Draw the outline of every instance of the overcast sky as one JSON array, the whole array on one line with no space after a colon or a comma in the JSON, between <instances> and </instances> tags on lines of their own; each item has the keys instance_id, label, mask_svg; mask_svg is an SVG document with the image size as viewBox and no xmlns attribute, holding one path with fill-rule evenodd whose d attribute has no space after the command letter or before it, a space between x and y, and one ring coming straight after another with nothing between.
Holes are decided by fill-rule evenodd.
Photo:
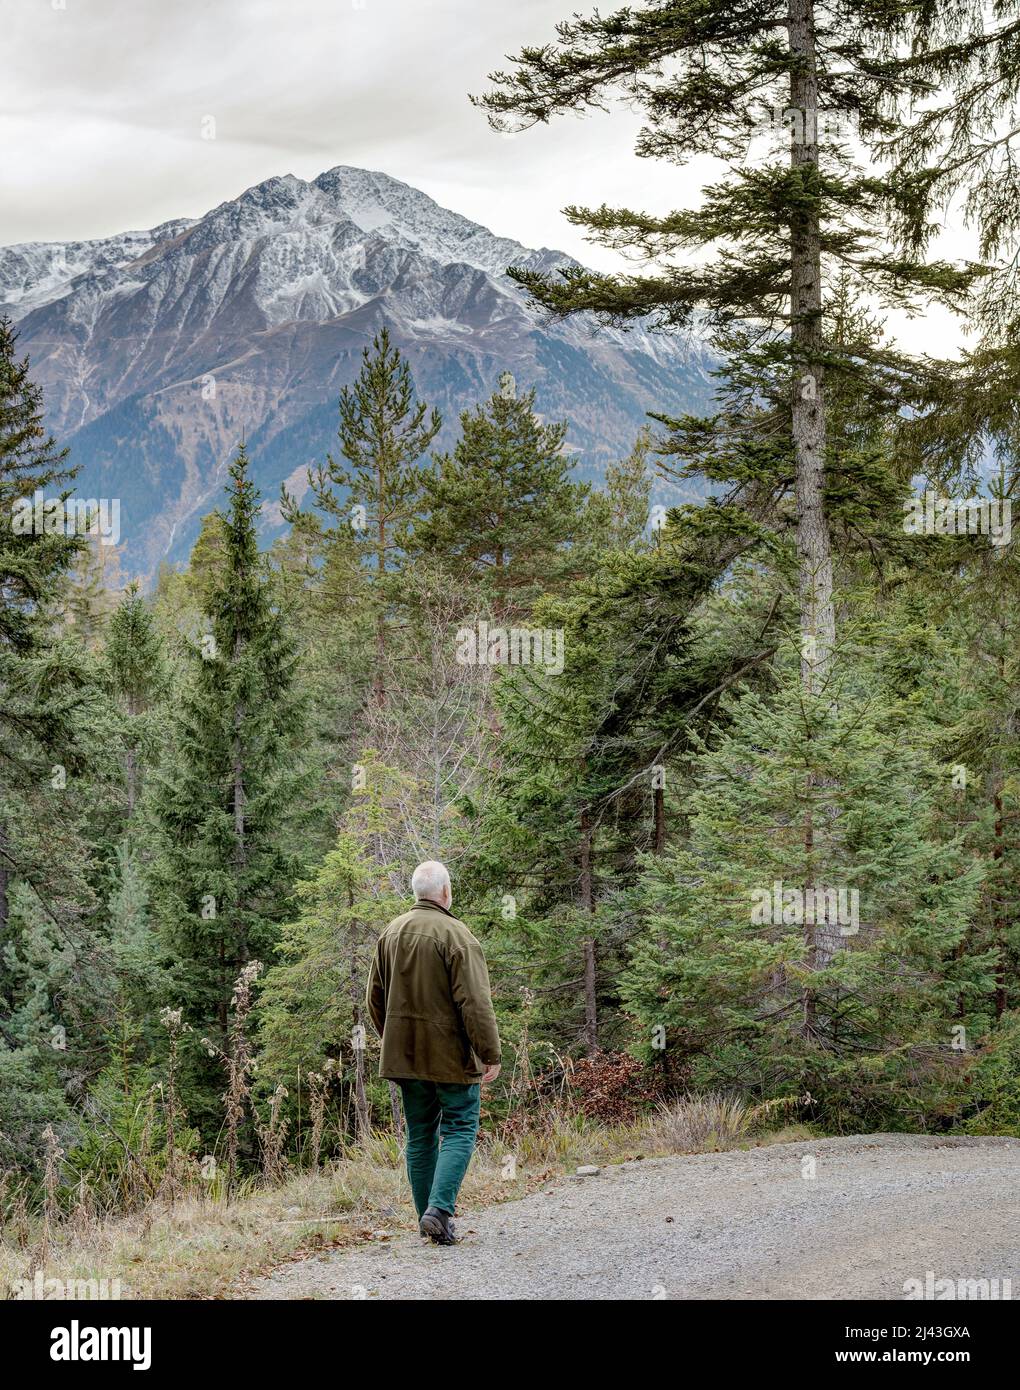
<instances>
[{"instance_id":1,"label":"overcast sky","mask_svg":"<svg viewBox=\"0 0 1020 1390\"><path fill-rule=\"evenodd\" d=\"M628 111L559 120L511 138L494 133L466 95L486 90L486 75L522 46L552 39L555 21L591 6L584 0L0 0L0 31L4 36L4 72L0 96L0 243L91 238L197 215L272 175L290 173L308 179L339 163L381 170L417 186L443 204L529 246L554 246L593 266L613 268L612 254L588 245L560 214L567 203L627 205L657 212L689 202L706 175L704 163L681 169L633 156L638 118ZM940 316L926 325L898 326L904 344L931 349L934 326L948 348L949 324Z\"/></svg>"}]
</instances>

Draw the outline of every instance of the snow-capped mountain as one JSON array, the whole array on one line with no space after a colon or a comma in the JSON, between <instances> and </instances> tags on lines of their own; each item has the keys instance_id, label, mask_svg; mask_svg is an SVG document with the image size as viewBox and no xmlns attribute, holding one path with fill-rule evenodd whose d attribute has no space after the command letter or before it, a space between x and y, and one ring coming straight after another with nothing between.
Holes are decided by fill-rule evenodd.
<instances>
[{"instance_id":1,"label":"snow-capped mountain","mask_svg":"<svg viewBox=\"0 0 1020 1390\"><path fill-rule=\"evenodd\" d=\"M458 412L490 394L501 371L512 370L522 389L536 385L538 407L547 418L567 418L580 474L597 479L606 461L629 448L647 410L701 409L710 395L707 352L639 327L623 333L582 318L554 323L504 273L510 264L552 271L572 262L558 251L528 249L440 206L422 192L383 174L339 166L308 183L289 175L269 179L203 216L89 242L0 247L0 311L15 319L36 380L43 386L49 424L81 469L75 489L82 495L120 499L126 571L148 575L162 556L184 559L202 515L219 502L226 464L243 430L272 523L281 481L301 495L306 466L335 445L337 395L359 370L362 349L384 323L411 363L419 393L444 414L443 445L455 438Z\"/></svg>"}]
</instances>

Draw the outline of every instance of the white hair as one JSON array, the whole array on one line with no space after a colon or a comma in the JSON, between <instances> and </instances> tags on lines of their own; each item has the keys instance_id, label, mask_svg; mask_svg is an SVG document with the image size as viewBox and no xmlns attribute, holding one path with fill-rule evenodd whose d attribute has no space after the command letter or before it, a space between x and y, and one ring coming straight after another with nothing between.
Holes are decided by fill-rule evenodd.
<instances>
[{"instance_id":1,"label":"white hair","mask_svg":"<svg viewBox=\"0 0 1020 1390\"><path fill-rule=\"evenodd\" d=\"M446 866L437 861L425 861L416 868L411 879L411 888L416 899L426 898L437 901L443 898L444 892L450 889L450 877Z\"/></svg>"}]
</instances>

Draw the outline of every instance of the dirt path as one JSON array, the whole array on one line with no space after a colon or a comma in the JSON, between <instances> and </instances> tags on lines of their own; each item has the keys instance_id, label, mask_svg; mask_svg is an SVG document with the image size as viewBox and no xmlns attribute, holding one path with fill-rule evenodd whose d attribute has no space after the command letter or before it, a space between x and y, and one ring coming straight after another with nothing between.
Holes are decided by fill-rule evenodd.
<instances>
[{"instance_id":1,"label":"dirt path","mask_svg":"<svg viewBox=\"0 0 1020 1390\"><path fill-rule=\"evenodd\" d=\"M782 1145L746 1151L640 1161L604 1169L596 1176L567 1180L518 1202L460 1214L457 1225L466 1238L452 1250L432 1246L413 1234L289 1265L258 1283L247 1295L254 1298L399 1299L830 1299L857 1298L904 1299L909 1279L998 1280L1011 1279L1014 1298L1020 1299L1020 1140L877 1135Z\"/></svg>"}]
</instances>

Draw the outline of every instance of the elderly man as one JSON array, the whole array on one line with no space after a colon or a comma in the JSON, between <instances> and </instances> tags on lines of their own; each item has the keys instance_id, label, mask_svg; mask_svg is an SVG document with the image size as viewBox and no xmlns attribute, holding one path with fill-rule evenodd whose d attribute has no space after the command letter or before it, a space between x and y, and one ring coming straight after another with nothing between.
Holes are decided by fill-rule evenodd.
<instances>
[{"instance_id":1,"label":"elderly man","mask_svg":"<svg viewBox=\"0 0 1020 1390\"><path fill-rule=\"evenodd\" d=\"M400 1084L407 1127L407 1168L421 1234L444 1246L456 1243L452 1221L457 1196L474 1148L479 1120L480 1086L495 1079L500 1069L500 1041L491 999L487 968L481 945L463 922L451 915L452 894L448 871L443 864L429 860L415 869L411 882L415 906L389 924L379 938L368 980L366 1008L382 1040L379 1074Z\"/></svg>"}]
</instances>

